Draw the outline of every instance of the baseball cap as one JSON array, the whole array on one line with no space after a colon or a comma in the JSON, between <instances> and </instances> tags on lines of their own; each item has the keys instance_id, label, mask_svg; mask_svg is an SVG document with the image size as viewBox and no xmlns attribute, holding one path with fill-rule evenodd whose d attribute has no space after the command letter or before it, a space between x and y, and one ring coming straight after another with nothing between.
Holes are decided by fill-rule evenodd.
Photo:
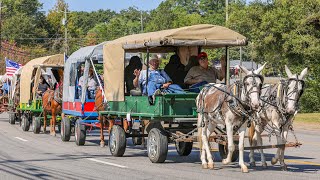
<instances>
[{"instance_id":1,"label":"baseball cap","mask_svg":"<svg viewBox=\"0 0 320 180\"><path fill-rule=\"evenodd\" d=\"M203 57L207 58L208 57L207 54L208 53L202 52L199 54L198 54L197 58L198 60Z\"/></svg>"}]
</instances>

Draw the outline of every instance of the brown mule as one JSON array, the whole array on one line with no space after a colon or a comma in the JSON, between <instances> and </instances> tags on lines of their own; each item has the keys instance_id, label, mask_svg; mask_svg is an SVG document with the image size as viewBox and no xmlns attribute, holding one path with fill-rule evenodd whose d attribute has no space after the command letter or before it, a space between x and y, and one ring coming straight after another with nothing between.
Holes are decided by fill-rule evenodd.
<instances>
[{"instance_id":1,"label":"brown mule","mask_svg":"<svg viewBox=\"0 0 320 180\"><path fill-rule=\"evenodd\" d=\"M48 111L50 114L51 112L52 118L50 121L50 135L56 136L55 128L56 126L56 121L57 113L61 113L62 109L62 95L63 85L60 85L55 91L51 90L49 90L45 91L42 97L43 106L44 124L44 133L46 133L46 127L47 115Z\"/></svg>"},{"instance_id":2,"label":"brown mule","mask_svg":"<svg viewBox=\"0 0 320 180\"><path fill-rule=\"evenodd\" d=\"M105 110L103 99L103 97L102 90L100 89L96 91L95 100L95 108L97 112ZM100 116L99 114L98 119L100 123L100 146L103 147L105 146L104 136L103 131L106 126L107 121L105 116ZM114 124L114 120L108 120L108 131L110 134L111 129Z\"/></svg>"}]
</instances>

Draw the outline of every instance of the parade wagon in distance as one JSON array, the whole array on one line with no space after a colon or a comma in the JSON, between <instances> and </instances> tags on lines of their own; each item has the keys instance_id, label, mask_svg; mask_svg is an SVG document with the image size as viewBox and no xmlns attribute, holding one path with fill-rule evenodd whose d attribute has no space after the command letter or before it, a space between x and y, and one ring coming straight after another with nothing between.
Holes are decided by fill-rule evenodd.
<instances>
[{"instance_id":1,"label":"parade wagon in distance","mask_svg":"<svg viewBox=\"0 0 320 180\"><path fill-rule=\"evenodd\" d=\"M31 125L34 133L39 133L41 128L42 123L44 118L43 117L42 98L36 95L36 91L37 91L40 80L40 76L43 76L47 83L48 83L51 89L54 85L59 80L58 69L63 69L65 57L63 54L56 54L58 55L47 56L34 59L25 64L21 72L19 84L20 93L19 94L19 106L15 109L19 112L12 112L9 117L10 119L17 117L17 114L21 115L21 126L23 131L28 131ZM49 120L52 116L48 116ZM50 76L46 76L49 74Z\"/></svg>"}]
</instances>

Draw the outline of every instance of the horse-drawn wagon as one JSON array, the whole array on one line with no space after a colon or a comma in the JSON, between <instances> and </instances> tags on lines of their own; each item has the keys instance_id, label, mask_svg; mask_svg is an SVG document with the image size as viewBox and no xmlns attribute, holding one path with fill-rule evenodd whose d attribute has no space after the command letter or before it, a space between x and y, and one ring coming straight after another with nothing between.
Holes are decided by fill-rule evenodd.
<instances>
[{"instance_id":1,"label":"horse-drawn wagon","mask_svg":"<svg viewBox=\"0 0 320 180\"><path fill-rule=\"evenodd\" d=\"M23 67L20 67L13 75L12 77L11 84L9 92L8 105L7 107L9 116L9 123L11 124L15 124L16 120L20 122L20 112L16 109L19 105L20 84L20 80L21 72Z\"/></svg>"},{"instance_id":2,"label":"horse-drawn wagon","mask_svg":"<svg viewBox=\"0 0 320 180\"><path fill-rule=\"evenodd\" d=\"M149 66L149 53L178 53L183 64L187 63L190 55L196 55L203 49L222 48L226 49L225 54L227 55L227 47L246 45L246 38L238 33L224 27L211 25L196 25L181 28L141 34L127 36L110 42L104 45L104 88L107 102L105 110L98 112L110 121L115 121L109 136L109 146L111 154L115 156L122 156L126 150L126 137L133 137L139 143L148 135L148 156L152 162L164 162L166 158L168 149L168 143L175 142L177 151L181 155L189 155L192 149L193 143L198 140L196 135L198 114L195 101L198 94L189 92L184 94L167 94L160 96L155 96L154 105L150 105L147 96L143 96L125 95L125 90L124 73L125 63L124 58L126 53L137 52L147 53L147 66Z\"/></svg>"},{"instance_id":3,"label":"horse-drawn wagon","mask_svg":"<svg viewBox=\"0 0 320 180\"><path fill-rule=\"evenodd\" d=\"M43 109L42 96L37 93L40 81L40 79L44 78L46 83L50 89L53 89L55 84L59 81L61 74L60 72L63 68L64 61L65 59L63 53L55 55L37 58L30 61L26 64L24 66L21 73L19 87L20 91L19 96L19 107L16 108L17 111L21 113L21 124L23 131L28 131L31 125L34 133L38 133L40 132L42 121L44 124L44 131L46 128L46 117L43 116ZM49 72L51 76L46 76ZM51 116L48 117L51 118Z\"/></svg>"},{"instance_id":4,"label":"horse-drawn wagon","mask_svg":"<svg viewBox=\"0 0 320 180\"><path fill-rule=\"evenodd\" d=\"M100 77L97 72L96 68L102 67L103 58L102 57L102 49L105 42L100 44L81 48L72 54L68 59L65 65L65 69L63 87L63 104L62 108L63 116L61 126L61 137L62 141L69 141L71 134L71 128L74 127L75 129L75 141L77 145L84 145L86 137L86 127L101 127L103 132L104 126L99 123L97 110L99 107L95 106L95 101L96 87L102 88ZM94 86L94 88L90 89L90 85Z\"/></svg>"}]
</instances>

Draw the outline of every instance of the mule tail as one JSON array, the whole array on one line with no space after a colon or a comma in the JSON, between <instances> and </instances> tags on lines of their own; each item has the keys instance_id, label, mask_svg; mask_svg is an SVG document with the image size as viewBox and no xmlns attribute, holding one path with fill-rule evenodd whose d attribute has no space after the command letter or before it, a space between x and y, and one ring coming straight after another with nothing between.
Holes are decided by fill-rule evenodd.
<instances>
[{"instance_id":1,"label":"mule tail","mask_svg":"<svg viewBox=\"0 0 320 180\"><path fill-rule=\"evenodd\" d=\"M253 144L252 145L253 141L253 137L255 133L255 129L254 124L251 120L251 124L249 128L248 137L251 148Z\"/></svg>"}]
</instances>

